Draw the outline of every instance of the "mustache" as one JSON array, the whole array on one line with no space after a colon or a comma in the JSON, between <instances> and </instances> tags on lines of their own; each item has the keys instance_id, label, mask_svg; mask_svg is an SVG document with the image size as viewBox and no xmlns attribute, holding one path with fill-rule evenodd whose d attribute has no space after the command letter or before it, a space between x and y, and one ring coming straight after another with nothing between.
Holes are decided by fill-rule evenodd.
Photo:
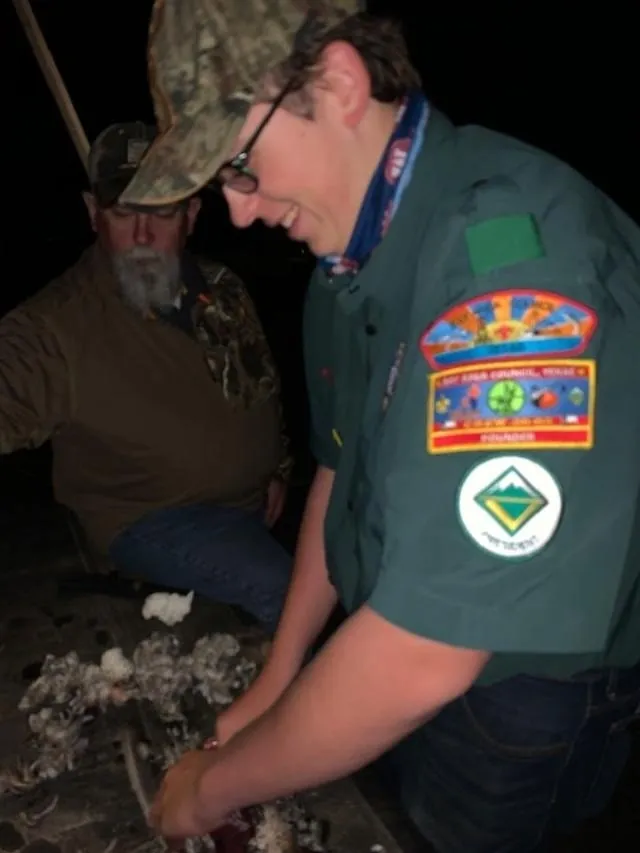
<instances>
[{"instance_id":1,"label":"mustache","mask_svg":"<svg viewBox=\"0 0 640 853\"><path fill-rule=\"evenodd\" d=\"M115 253L113 259L114 271L118 280L122 294L127 302L142 313L148 313L151 309L166 307L174 303L180 288L180 257L176 254L167 254L148 247L136 247Z\"/></svg>"},{"instance_id":2,"label":"mustache","mask_svg":"<svg viewBox=\"0 0 640 853\"><path fill-rule=\"evenodd\" d=\"M117 262L120 266L136 268L142 271L164 268L171 259L172 256L154 249L146 247L134 247L130 249L117 252L115 256Z\"/></svg>"}]
</instances>

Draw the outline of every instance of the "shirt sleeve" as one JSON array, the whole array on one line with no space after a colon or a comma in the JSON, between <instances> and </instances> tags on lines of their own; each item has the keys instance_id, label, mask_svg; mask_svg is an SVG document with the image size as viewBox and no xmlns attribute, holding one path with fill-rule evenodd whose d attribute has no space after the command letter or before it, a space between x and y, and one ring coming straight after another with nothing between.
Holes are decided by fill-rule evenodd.
<instances>
[{"instance_id":1,"label":"shirt sleeve","mask_svg":"<svg viewBox=\"0 0 640 853\"><path fill-rule=\"evenodd\" d=\"M303 321L303 332L305 373L310 413L310 441L311 451L318 464L331 470L336 470L340 456L340 438L334 423L334 386L336 365L331 345L335 294L320 285L320 273L316 272L311 280L305 301Z\"/></svg>"},{"instance_id":2,"label":"shirt sleeve","mask_svg":"<svg viewBox=\"0 0 640 853\"><path fill-rule=\"evenodd\" d=\"M636 511L640 481L640 367L636 354L640 334L640 307L626 275L589 273L556 269L546 261L539 263L539 278L521 275L517 265L495 276L470 279L449 309L435 321L431 316L405 365L404 391L390 405L387 428L402 436L385 468L383 509L385 537L377 581L369 599L370 606L388 620L416 634L454 645L500 653L574 654L598 652L605 649L638 575L627 570L637 537ZM508 346L509 324L524 320L532 327L525 346ZM456 333L473 330L474 350L456 349Z\"/></svg>"},{"instance_id":3,"label":"shirt sleeve","mask_svg":"<svg viewBox=\"0 0 640 853\"><path fill-rule=\"evenodd\" d=\"M27 307L19 307L4 317L0 323L0 453L8 453L21 449L39 446L49 439L57 429L68 420L71 406L71 387L69 361L55 329L36 313L31 313Z\"/></svg>"}]
</instances>

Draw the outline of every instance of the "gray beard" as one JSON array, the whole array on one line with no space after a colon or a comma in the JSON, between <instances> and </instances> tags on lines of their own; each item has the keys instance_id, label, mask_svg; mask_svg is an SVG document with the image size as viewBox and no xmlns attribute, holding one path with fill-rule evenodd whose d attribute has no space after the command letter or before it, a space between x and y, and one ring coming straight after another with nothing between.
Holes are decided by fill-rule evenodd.
<instances>
[{"instance_id":1,"label":"gray beard","mask_svg":"<svg viewBox=\"0 0 640 853\"><path fill-rule=\"evenodd\" d=\"M178 255L167 255L146 247L135 247L130 250L114 253L113 258L113 267L123 297L127 303L139 313L145 316L155 309L161 310L173 306L178 296L181 284L180 277L180 261Z\"/></svg>"}]
</instances>

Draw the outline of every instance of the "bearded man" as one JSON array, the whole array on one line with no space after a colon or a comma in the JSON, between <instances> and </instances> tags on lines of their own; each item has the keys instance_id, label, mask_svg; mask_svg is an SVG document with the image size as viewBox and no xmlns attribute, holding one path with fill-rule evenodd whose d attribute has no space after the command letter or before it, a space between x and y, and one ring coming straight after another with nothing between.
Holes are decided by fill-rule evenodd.
<instances>
[{"instance_id":1,"label":"bearded man","mask_svg":"<svg viewBox=\"0 0 640 853\"><path fill-rule=\"evenodd\" d=\"M117 203L156 130L138 122L110 126L95 139L89 158L90 191L84 194L96 240L72 267L0 321L0 453L52 442L55 498L75 514L91 546L124 573L242 607L270 630L276 626L289 581L290 557L269 531L282 512L291 463L281 419L278 375L255 309L240 279L223 265L193 258L184 248L201 208L198 198L154 208Z\"/></svg>"}]
</instances>

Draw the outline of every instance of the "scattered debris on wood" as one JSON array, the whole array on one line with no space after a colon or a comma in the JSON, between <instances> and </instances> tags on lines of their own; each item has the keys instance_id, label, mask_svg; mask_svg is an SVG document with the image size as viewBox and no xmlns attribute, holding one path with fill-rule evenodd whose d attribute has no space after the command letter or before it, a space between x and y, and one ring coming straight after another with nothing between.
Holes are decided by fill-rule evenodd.
<instances>
[{"instance_id":1,"label":"scattered debris on wood","mask_svg":"<svg viewBox=\"0 0 640 853\"><path fill-rule=\"evenodd\" d=\"M47 656L38 677L30 684L19 704L19 709L27 714L31 736L29 757L21 756L12 767L0 768L0 795L21 794L76 768L90 745L91 725L96 719L121 714L136 705L151 708L164 729L161 743L140 742L135 744L136 756L160 775L188 750L199 748L210 733L194 730L187 712L189 703L199 700L211 708L210 726L212 731L215 713L229 704L250 685L258 670L258 663L242 655L239 640L231 634L216 633L198 638L190 652L183 654L180 641L175 635L155 632L138 644L129 659L117 646L104 652L99 663L82 661L74 650L61 657ZM248 847L252 853L291 853L302 850L324 853L325 827L308 813L296 797L287 799L247 810L241 816L250 821ZM214 849L211 838L191 840L184 850L193 853ZM134 790L139 802L142 791ZM57 807L54 799L48 811ZM36 822L42 815L31 815Z\"/></svg>"}]
</instances>

